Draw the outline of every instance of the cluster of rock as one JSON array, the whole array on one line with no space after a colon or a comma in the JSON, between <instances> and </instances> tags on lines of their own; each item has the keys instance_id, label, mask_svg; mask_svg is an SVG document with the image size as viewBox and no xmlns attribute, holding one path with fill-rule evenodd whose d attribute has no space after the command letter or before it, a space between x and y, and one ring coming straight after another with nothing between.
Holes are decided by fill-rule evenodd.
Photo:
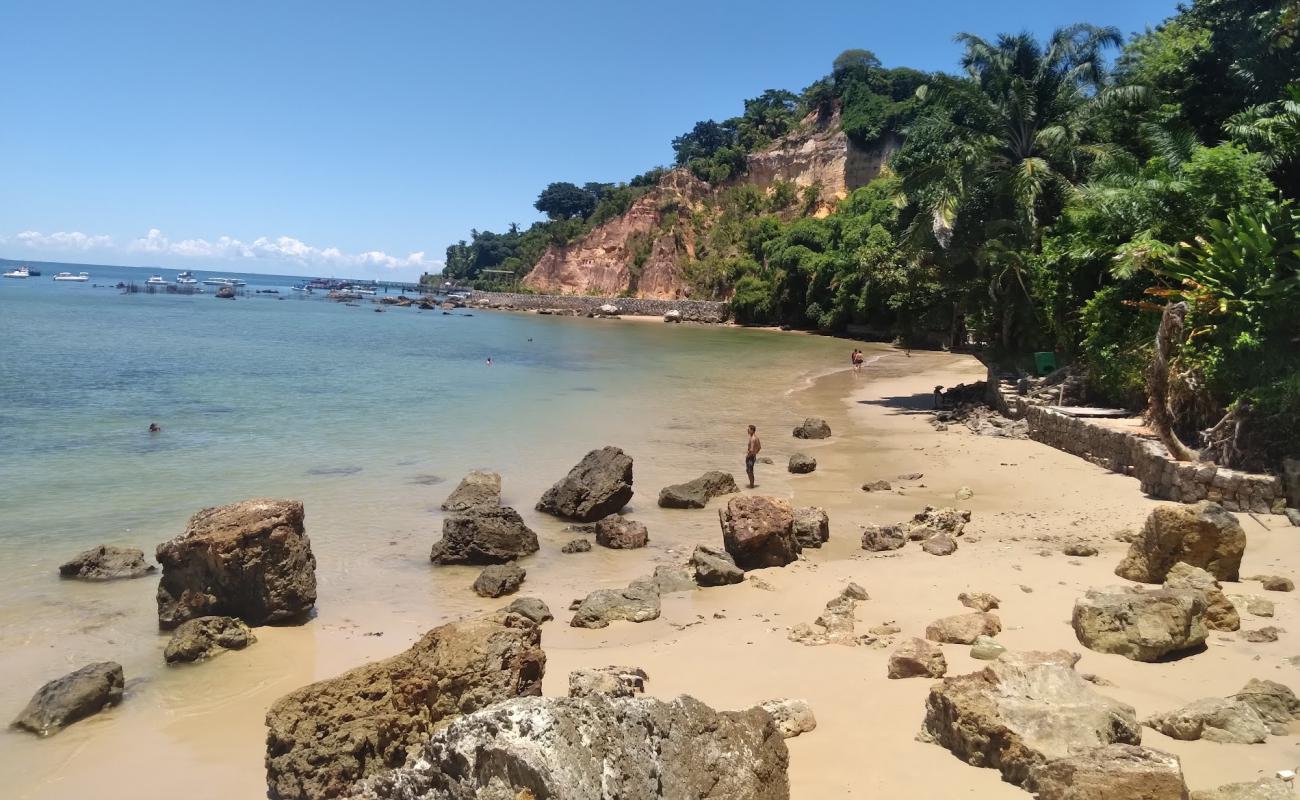
<instances>
[{"instance_id":1,"label":"cluster of rock","mask_svg":"<svg viewBox=\"0 0 1300 800\"><path fill-rule=\"evenodd\" d=\"M1252 679L1238 693L1226 698L1203 698L1175 710L1151 716L1142 723L1176 740L1204 740L1221 743L1250 744L1262 743L1270 734L1285 735L1289 723L1300 717L1300 701L1289 687L1272 681Z\"/></svg>"},{"instance_id":2,"label":"cluster of rock","mask_svg":"<svg viewBox=\"0 0 1300 800\"><path fill-rule=\"evenodd\" d=\"M820 646L830 644L855 645L875 643L876 637L871 634L856 634L856 603L870 599L867 591L855 583L851 583L838 594L826 603L825 609L812 624L800 623L790 629L788 638L792 641L811 646Z\"/></svg>"},{"instance_id":3,"label":"cluster of rock","mask_svg":"<svg viewBox=\"0 0 1300 800\"><path fill-rule=\"evenodd\" d=\"M864 527L861 539L862 549L877 552L901 549L908 541L919 541L923 550L928 553L941 556L950 555L958 549L957 540L962 534L971 517L970 510L959 510L949 507L939 508L929 506L905 523L887 525L868 525Z\"/></svg>"},{"instance_id":4,"label":"cluster of rock","mask_svg":"<svg viewBox=\"0 0 1300 800\"><path fill-rule=\"evenodd\" d=\"M713 323L725 322L729 317L729 306L726 302L683 300L665 300L621 297L614 301L582 294L572 295L558 295L476 292L472 294L469 303L474 307L498 310L534 311L540 314L579 316L606 316L599 308L604 305L615 305L615 315L662 317L676 311L678 321Z\"/></svg>"}]
</instances>

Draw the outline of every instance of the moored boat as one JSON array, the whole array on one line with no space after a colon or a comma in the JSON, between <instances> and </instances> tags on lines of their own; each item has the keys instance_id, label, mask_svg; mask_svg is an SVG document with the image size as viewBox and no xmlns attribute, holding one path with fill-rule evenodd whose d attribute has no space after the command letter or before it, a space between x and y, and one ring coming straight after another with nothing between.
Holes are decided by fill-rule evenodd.
<instances>
[{"instance_id":1,"label":"moored boat","mask_svg":"<svg viewBox=\"0 0 1300 800\"><path fill-rule=\"evenodd\" d=\"M166 285L167 281L160 275L152 275L146 282L146 284L153 285Z\"/></svg>"},{"instance_id":2,"label":"moored boat","mask_svg":"<svg viewBox=\"0 0 1300 800\"><path fill-rule=\"evenodd\" d=\"M74 274L70 272L60 272L53 277L53 281L74 282L85 282L89 280L89 275L85 272Z\"/></svg>"},{"instance_id":3,"label":"moored boat","mask_svg":"<svg viewBox=\"0 0 1300 800\"><path fill-rule=\"evenodd\" d=\"M2 277L6 278L25 279L31 276L30 270L26 267L19 267L3 273Z\"/></svg>"},{"instance_id":4,"label":"moored boat","mask_svg":"<svg viewBox=\"0 0 1300 800\"><path fill-rule=\"evenodd\" d=\"M194 285L198 283L197 279L194 278L191 272L187 271L180 272L175 280L178 285Z\"/></svg>"}]
</instances>

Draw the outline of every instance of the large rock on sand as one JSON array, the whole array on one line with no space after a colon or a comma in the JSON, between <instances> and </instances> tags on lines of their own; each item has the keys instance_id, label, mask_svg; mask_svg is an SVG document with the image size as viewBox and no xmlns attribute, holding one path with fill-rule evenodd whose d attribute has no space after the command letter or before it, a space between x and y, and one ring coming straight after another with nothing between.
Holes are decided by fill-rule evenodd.
<instances>
[{"instance_id":1,"label":"large rock on sand","mask_svg":"<svg viewBox=\"0 0 1300 800\"><path fill-rule=\"evenodd\" d=\"M653 582L648 580L638 580L632 582L627 588L614 590L608 589L597 590L589 594L579 605L570 623L572 627L591 628L605 628L613 621L647 622L659 617L661 607L659 591Z\"/></svg>"},{"instance_id":2,"label":"large rock on sand","mask_svg":"<svg viewBox=\"0 0 1300 800\"><path fill-rule=\"evenodd\" d=\"M799 507L794 509L793 524L794 535L801 547L810 548L820 548L830 537L828 513L823 509L818 507Z\"/></svg>"},{"instance_id":3,"label":"large rock on sand","mask_svg":"<svg viewBox=\"0 0 1300 800\"><path fill-rule=\"evenodd\" d=\"M505 563L535 552L540 548L536 534L526 526L518 512L512 508L479 506L445 518L443 522L443 538L434 544L429 559L436 564L470 564L481 565Z\"/></svg>"},{"instance_id":4,"label":"large rock on sand","mask_svg":"<svg viewBox=\"0 0 1300 800\"><path fill-rule=\"evenodd\" d=\"M269 798L291 800L314 800L344 796L361 779L405 764L409 752L424 744L441 721L514 697L540 694L546 658L540 647L541 629L525 616L502 612L440 626L424 635L414 646L399 655L350 670L338 676L300 688L274 702L265 719L268 728L266 762Z\"/></svg>"},{"instance_id":5,"label":"large rock on sand","mask_svg":"<svg viewBox=\"0 0 1300 800\"><path fill-rule=\"evenodd\" d=\"M486 566L472 584L473 591L481 597L497 598L517 592L526 577L526 571L515 563L511 562L506 564L497 564Z\"/></svg>"},{"instance_id":6,"label":"large rock on sand","mask_svg":"<svg viewBox=\"0 0 1300 800\"><path fill-rule=\"evenodd\" d=\"M164 651L164 658L167 663L192 662L203 660L229 650L240 650L257 641L250 628L237 618L218 616L207 616L189 620L176 628Z\"/></svg>"},{"instance_id":7,"label":"large rock on sand","mask_svg":"<svg viewBox=\"0 0 1300 800\"><path fill-rule=\"evenodd\" d=\"M1204 698L1172 711L1156 715L1144 720L1144 724L1174 739L1189 741L1203 739L1213 742L1235 744L1254 744L1264 742L1269 734L1269 727L1250 704L1231 698Z\"/></svg>"},{"instance_id":8,"label":"large rock on sand","mask_svg":"<svg viewBox=\"0 0 1300 800\"><path fill-rule=\"evenodd\" d=\"M1115 570L1116 574L1126 579L1146 583L1162 583L1173 566L1179 562L1202 568L1221 581L1237 581L1247 538L1235 516L1213 502L1203 501L1190 506L1179 504L1158 507L1151 512L1140 535L1130 546L1129 552Z\"/></svg>"},{"instance_id":9,"label":"large rock on sand","mask_svg":"<svg viewBox=\"0 0 1300 800\"><path fill-rule=\"evenodd\" d=\"M728 552L703 545L697 545L688 564L689 568L693 569L696 583L702 586L717 586L742 583L744 579L744 571L737 566Z\"/></svg>"},{"instance_id":10,"label":"large rock on sand","mask_svg":"<svg viewBox=\"0 0 1300 800\"><path fill-rule=\"evenodd\" d=\"M586 522L592 522L619 511L629 502L633 494L633 459L617 447L607 447L589 452L563 479L546 491L536 506L537 510L565 518Z\"/></svg>"},{"instance_id":11,"label":"large rock on sand","mask_svg":"<svg viewBox=\"0 0 1300 800\"><path fill-rule=\"evenodd\" d=\"M899 645L889 657L887 669L887 678L894 679L917 677L939 678L946 674L947 664L942 649L937 645L923 639L913 637Z\"/></svg>"},{"instance_id":12,"label":"large rock on sand","mask_svg":"<svg viewBox=\"0 0 1300 800\"><path fill-rule=\"evenodd\" d=\"M47 683L38 690L22 713L14 720L13 725L41 736L48 736L77 721L92 715L108 706L115 705L122 699L124 679L122 666L114 662L98 662L89 665Z\"/></svg>"},{"instance_id":13,"label":"large rock on sand","mask_svg":"<svg viewBox=\"0 0 1300 800\"><path fill-rule=\"evenodd\" d=\"M255 499L202 510L192 517L184 534L157 546L156 557L163 569L157 593L159 627L170 629L188 620L204 616L236 616L252 626L303 620L313 608L316 597L315 560L305 528L303 503L293 500Z\"/></svg>"},{"instance_id":14,"label":"large rock on sand","mask_svg":"<svg viewBox=\"0 0 1300 800\"><path fill-rule=\"evenodd\" d=\"M658 506L666 508L693 509L704 508L711 498L739 492L734 476L729 473L718 471L708 471L700 477L685 483L670 485L661 490L658 499Z\"/></svg>"},{"instance_id":15,"label":"large rock on sand","mask_svg":"<svg viewBox=\"0 0 1300 800\"><path fill-rule=\"evenodd\" d=\"M862 549L876 552L894 550L902 548L908 541L907 532L899 525L880 525L874 524L865 526L862 533L861 542Z\"/></svg>"},{"instance_id":16,"label":"large rock on sand","mask_svg":"<svg viewBox=\"0 0 1300 800\"><path fill-rule=\"evenodd\" d=\"M645 547L648 542L648 531L644 523L629 519L620 514L615 514L598 521L595 526L595 533L596 543L604 547L612 549L635 549Z\"/></svg>"},{"instance_id":17,"label":"large rock on sand","mask_svg":"<svg viewBox=\"0 0 1300 800\"><path fill-rule=\"evenodd\" d=\"M501 477L498 473L478 470L474 470L467 474L442 504L442 509L446 511L460 512L477 507L493 507L501 505Z\"/></svg>"},{"instance_id":18,"label":"large rock on sand","mask_svg":"<svg viewBox=\"0 0 1300 800\"><path fill-rule=\"evenodd\" d=\"M929 624L926 629L926 638L932 641L955 644L973 644L978 637L983 636L993 637L1002 631L999 616L988 612L971 612L941 618Z\"/></svg>"},{"instance_id":19,"label":"large rock on sand","mask_svg":"<svg viewBox=\"0 0 1300 800\"><path fill-rule=\"evenodd\" d=\"M574 670L569 675L569 697L585 697L597 694L613 697L631 697L637 694L643 694L648 676L644 670L635 667L611 665L603 668L590 668Z\"/></svg>"},{"instance_id":20,"label":"large rock on sand","mask_svg":"<svg viewBox=\"0 0 1300 800\"><path fill-rule=\"evenodd\" d=\"M137 548L127 548L108 545L101 545L83 552L59 567L61 577L95 581L142 577L157 570L155 566L146 562L142 551Z\"/></svg>"},{"instance_id":21,"label":"large rock on sand","mask_svg":"<svg viewBox=\"0 0 1300 800\"><path fill-rule=\"evenodd\" d=\"M1300 717L1300 700L1290 688L1282 684L1268 680L1252 679L1231 698L1248 704L1257 712L1274 735L1285 735L1288 731L1288 723Z\"/></svg>"},{"instance_id":22,"label":"large rock on sand","mask_svg":"<svg viewBox=\"0 0 1300 800\"><path fill-rule=\"evenodd\" d=\"M1206 608L1203 618L1206 626L1209 630L1222 631L1235 631L1240 628L1241 620L1236 608L1223 592L1217 580L1206 570L1179 562L1169 570L1163 585L1165 589L1197 591L1203 593L1206 599Z\"/></svg>"},{"instance_id":23,"label":"large rock on sand","mask_svg":"<svg viewBox=\"0 0 1300 800\"><path fill-rule=\"evenodd\" d=\"M357 800L517 800L524 797L570 800L788 800L788 750L771 714L759 707L737 712L718 712L686 695L667 702L649 697L617 698L597 694L579 698L520 698L459 718L433 736L408 767L368 780L353 797Z\"/></svg>"},{"instance_id":24,"label":"large rock on sand","mask_svg":"<svg viewBox=\"0 0 1300 800\"><path fill-rule=\"evenodd\" d=\"M1161 751L1127 744L1113 744L1055 760L1034 768L1031 772L1029 783L1039 800L1187 800L1188 793L1178 756Z\"/></svg>"},{"instance_id":25,"label":"large rock on sand","mask_svg":"<svg viewBox=\"0 0 1300 800\"><path fill-rule=\"evenodd\" d=\"M1064 651L1008 653L978 672L945 678L931 687L927 701L923 733L967 763L1000 770L1005 781L1026 786L1032 768L1094 748L1114 744L1139 744L1141 733L1132 707L1100 695L1072 668L1078 656Z\"/></svg>"},{"instance_id":26,"label":"large rock on sand","mask_svg":"<svg viewBox=\"0 0 1300 800\"><path fill-rule=\"evenodd\" d=\"M1072 624L1079 641L1091 650L1122 655L1134 661L1153 662L1166 656L1198 648L1204 644L1208 634L1203 619L1206 607L1204 594L1198 591L1162 590L1109 593L1092 589L1074 605Z\"/></svg>"},{"instance_id":27,"label":"large rock on sand","mask_svg":"<svg viewBox=\"0 0 1300 800\"><path fill-rule=\"evenodd\" d=\"M794 516L790 503L784 499L752 495L731 498L725 508L718 510L724 538L724 546L739 567L745 570L783 566L795 560L802 549L795 536L793 528Z\"/></svg>"}]
</instances>

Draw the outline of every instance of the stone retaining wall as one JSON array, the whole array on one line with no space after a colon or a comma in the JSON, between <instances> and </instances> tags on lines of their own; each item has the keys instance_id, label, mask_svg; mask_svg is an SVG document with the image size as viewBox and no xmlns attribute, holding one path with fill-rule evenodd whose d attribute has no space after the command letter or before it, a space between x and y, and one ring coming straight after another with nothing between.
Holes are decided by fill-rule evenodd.
<instances>
[{"instance_id":1,"label":"stone retaining wall","mask_svg":"<svg viewBox=\"0 0 1300 800\"><path fill-rule=\"evenodd\" d=\"M1139 478L1143 491L1153 497L1189 503L1206 499L1221 503L1227 510L1260 513L1282 513L1287 505L1282 478L1221 468L1211 463L1175 461L1160 442L1036 405L1019 403L1019 412L1028 421L1030 438L1086 459L1113 471Z\"/></svg>"},{"instance_id":2,"label":"stone retaining wall","mask_svg":"<svg viewBox=\"0 0 1300 800\"><path fill-rule=\"evenodd\" d=\"M564 311L583 315L597 313L601 306L608 304L617 307L619 315L661 317L669 311L678 311L683 321L719 323L729 320L729 305L725 302L713 301L645 299L637 298L607 298L577 295L544 295L488 292L474 291L467 302L471 305L493 309L543 311Z\"/></svg>"}]
</instances>

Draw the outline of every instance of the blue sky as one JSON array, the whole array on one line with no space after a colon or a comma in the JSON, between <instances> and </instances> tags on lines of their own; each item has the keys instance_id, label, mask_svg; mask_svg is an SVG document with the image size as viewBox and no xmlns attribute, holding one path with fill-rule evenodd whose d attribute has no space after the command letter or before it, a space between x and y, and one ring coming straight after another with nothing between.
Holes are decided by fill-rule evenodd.
<instances>
[{"instance_id":1,"label":"blue sky","mask_svg":"<svg viewBox=\"0 0 1300 800\"><path fill-rule=\"evenodd\" d=\"M494 229L538 219L531 202L550 180L617 181L671 160L670 140L698 120L739 114L743 100L771 87L798 90L827 72L834 55L852 46L873 49L886 65L954 70L959 52L951 37L961 30L986 35L1026 29L1040 34L1075 20L1114 25L1127 34L1157 23L1175 9L1172 0L1093 0L1087 3L935 0L922 4L860 0L853 2L561 2L482 0L476 2L166 1L0 0L0 257L286 273L410 278L439 266L446 246L476 227Z\"/></svg>"}]
</instances>

